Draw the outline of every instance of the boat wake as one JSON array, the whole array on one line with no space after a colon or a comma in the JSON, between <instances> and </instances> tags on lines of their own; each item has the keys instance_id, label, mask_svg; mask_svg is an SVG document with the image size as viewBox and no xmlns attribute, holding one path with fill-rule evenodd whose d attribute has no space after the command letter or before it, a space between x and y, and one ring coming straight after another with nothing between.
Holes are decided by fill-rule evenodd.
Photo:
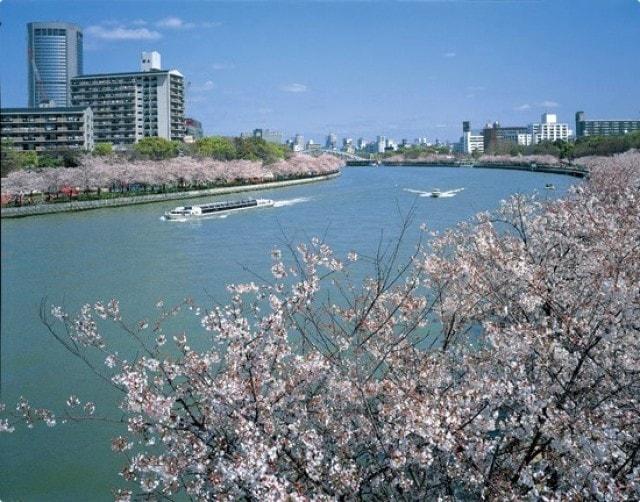
<instances>
[{"instance_id":1,"label":"boat wake","mask_svg":"<svg viewBox=\"0 0 640 502\"><path fill-rule=\"evenodd\" d=\"M301 203L306 202L307 202L311 199L307 197L302 197L298 198L290 199L286 200L274 201L273 207L283 207L290 206Z\"/></svg>"},{"instance_id":2,"label":"boat wake","mask_svg":"<svg viewBox=\"0 0 640 502\"><path fill-rule=\"evenodd\" d=\"M459 188L447 191L437 191L427 192L413 189L405 188L404 191L417 194L420 198L421 197L448 198L453 197L458 193L464 190L464 188Z\"/></svg>"}]
</instances>

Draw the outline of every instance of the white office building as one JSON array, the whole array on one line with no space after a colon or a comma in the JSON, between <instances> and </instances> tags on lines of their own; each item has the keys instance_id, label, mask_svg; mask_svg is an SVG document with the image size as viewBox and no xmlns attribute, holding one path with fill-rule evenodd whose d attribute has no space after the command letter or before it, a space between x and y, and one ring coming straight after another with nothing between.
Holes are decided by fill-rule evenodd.
<instances>
[{"instance_id":1,"label":"white office building","mask_svg":"<svg viewBox=\"0 0 640 502\"><path fill-rule=\"evenodd\" d=\"M482 134L474 133L471 131L464 131L461 140L462 148L462 152L466 154L471 154L475 152L480 153L484 153L484 137Z\"/></svg>"},{"instance_id":2,"label":"white office building","mask_svg":"<svg viewBox=\"0 0 640 502\"><path fill-rule=\"evenodd\" d=\"M171 140L182 140L185 134L184 115L184 77L176 70L160 70L160 55L156 52L142 54L140 72L134 72L84 75L71 78L71 98L74 106L91 107L94 115L94 142L108 142L119 148L136 143L144 137L159 137Z\"/></svg>"},{"instance_id":3,"label":"white office building","mask_svg":"<svg viewBox=\"0 0 640 502\"><path fill-rule=\"evenodd\" d=\"M556 114L544 113L541 118L541 123L529 124L529 134L531 135L533 144L537 144L543 141L568 141L572 133L567 123L558 123Z\"/></svg>"}]
</instances>

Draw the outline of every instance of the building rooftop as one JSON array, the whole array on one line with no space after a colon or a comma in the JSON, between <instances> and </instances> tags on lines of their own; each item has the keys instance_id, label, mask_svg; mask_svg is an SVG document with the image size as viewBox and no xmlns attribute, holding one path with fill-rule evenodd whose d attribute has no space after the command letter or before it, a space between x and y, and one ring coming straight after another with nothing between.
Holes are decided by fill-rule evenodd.
<instances>
[{"instance_id":1,"label":"building rooftop","mask_svg":"<svg viewBox=\"0 0 640 502\"><path fill-rule=\"evenodd\" d=\"M180 76L184 76L180 72L174 69L170 70L161 70L154 69L147 71L116 72L114 73L90 74L85 74L72 77L72 80L85 79L90 79L112 77L137 76L145 76L154 74L167 73Z\"/></svg>"},{"instance_id":2,"label":"building rooftop","mask_svg":"<svg viewBox=\"0 0 640 502\"><path fill-rule=\"evenodd\" d=\"M1 108L0 113L8 114L9 113L61 113L78 112L82 112L91 107L83 106L73 106L71 107L32 107L10 108Z\"/></svg>"}]
</instances>

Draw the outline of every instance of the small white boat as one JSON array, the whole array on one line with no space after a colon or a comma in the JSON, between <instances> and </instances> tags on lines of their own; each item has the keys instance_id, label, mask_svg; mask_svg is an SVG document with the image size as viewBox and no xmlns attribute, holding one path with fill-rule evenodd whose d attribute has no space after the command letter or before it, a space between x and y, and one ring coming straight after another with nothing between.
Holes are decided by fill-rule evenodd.
<instances>
[{"instance_id":1,"label":"small white boat","mask_svg":"<svg viewBox=\"0 0 640 502\"><path fill-rule=\"evenodd\" d=\"M548 182L545 186L545 189L550 190L555 190L555 186L553 184L549 183Z\"/></svg>"},{"instance_id":2,"label":"small white boat","mask_svg":"<svg viewBox=\"0 0 640 502\"><path fill-rule=\"evenodd\" d=\"M165 212L164 217L167 220L183 220L200 218L244 210L252 208L271 207L274 205L274 201L270 199L251 199L247 200L227 201L201 205L177 207L170 211Z\"/></svg>"},{"instance_id":3,"label":"small white boat","mask_svg":"<svg viewBox=\"0 0 640 502\"><path fill-rule=\"evenodd\" d=\"M404 191L417 194L420 197L445 198L449 198L454 196L458 193L463 191L465 188L459 188L451 190L442 191L438 188L433 189L433 191L429 192L412 189L406 188L405 187Z\"/></svg>"}]
</instances>

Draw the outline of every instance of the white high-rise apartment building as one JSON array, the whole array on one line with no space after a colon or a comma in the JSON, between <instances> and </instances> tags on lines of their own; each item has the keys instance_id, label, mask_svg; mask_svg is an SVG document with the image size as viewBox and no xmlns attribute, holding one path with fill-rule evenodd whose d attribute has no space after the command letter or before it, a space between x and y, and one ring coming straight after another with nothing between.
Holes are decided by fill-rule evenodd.
<instances>
[{"instance_id":1,"label":"white high-rise apartment building","mask_svg":"<svg viewBox=\"0 0 640 502\"><path fill-rule=\"evenodd\" d=\"M176 70L160 70L160 55L156 52L142 53L141 66L143 71L135 72L84 75L71 78L71 98L74 106L92 107L94 119L94 142L109 142L120 148L136 143L144 137L159 137L171 140L182 140L185 134L184 117L184 77Z\"/></svg>"},{"instance_id":2,"label":"white high-rise apartment building","mask_svg":"<svg viewBox=\"0 0 640 502\"><path fill-rule=\"evenodd\" d=\"M532 137L532 143L537 144L543 141L568 141L568 140L572 133L567 123L558 123L556 114L544 113L541 118L541 123L529 124L529 132Z\"/></svg>"}]
</instances>

